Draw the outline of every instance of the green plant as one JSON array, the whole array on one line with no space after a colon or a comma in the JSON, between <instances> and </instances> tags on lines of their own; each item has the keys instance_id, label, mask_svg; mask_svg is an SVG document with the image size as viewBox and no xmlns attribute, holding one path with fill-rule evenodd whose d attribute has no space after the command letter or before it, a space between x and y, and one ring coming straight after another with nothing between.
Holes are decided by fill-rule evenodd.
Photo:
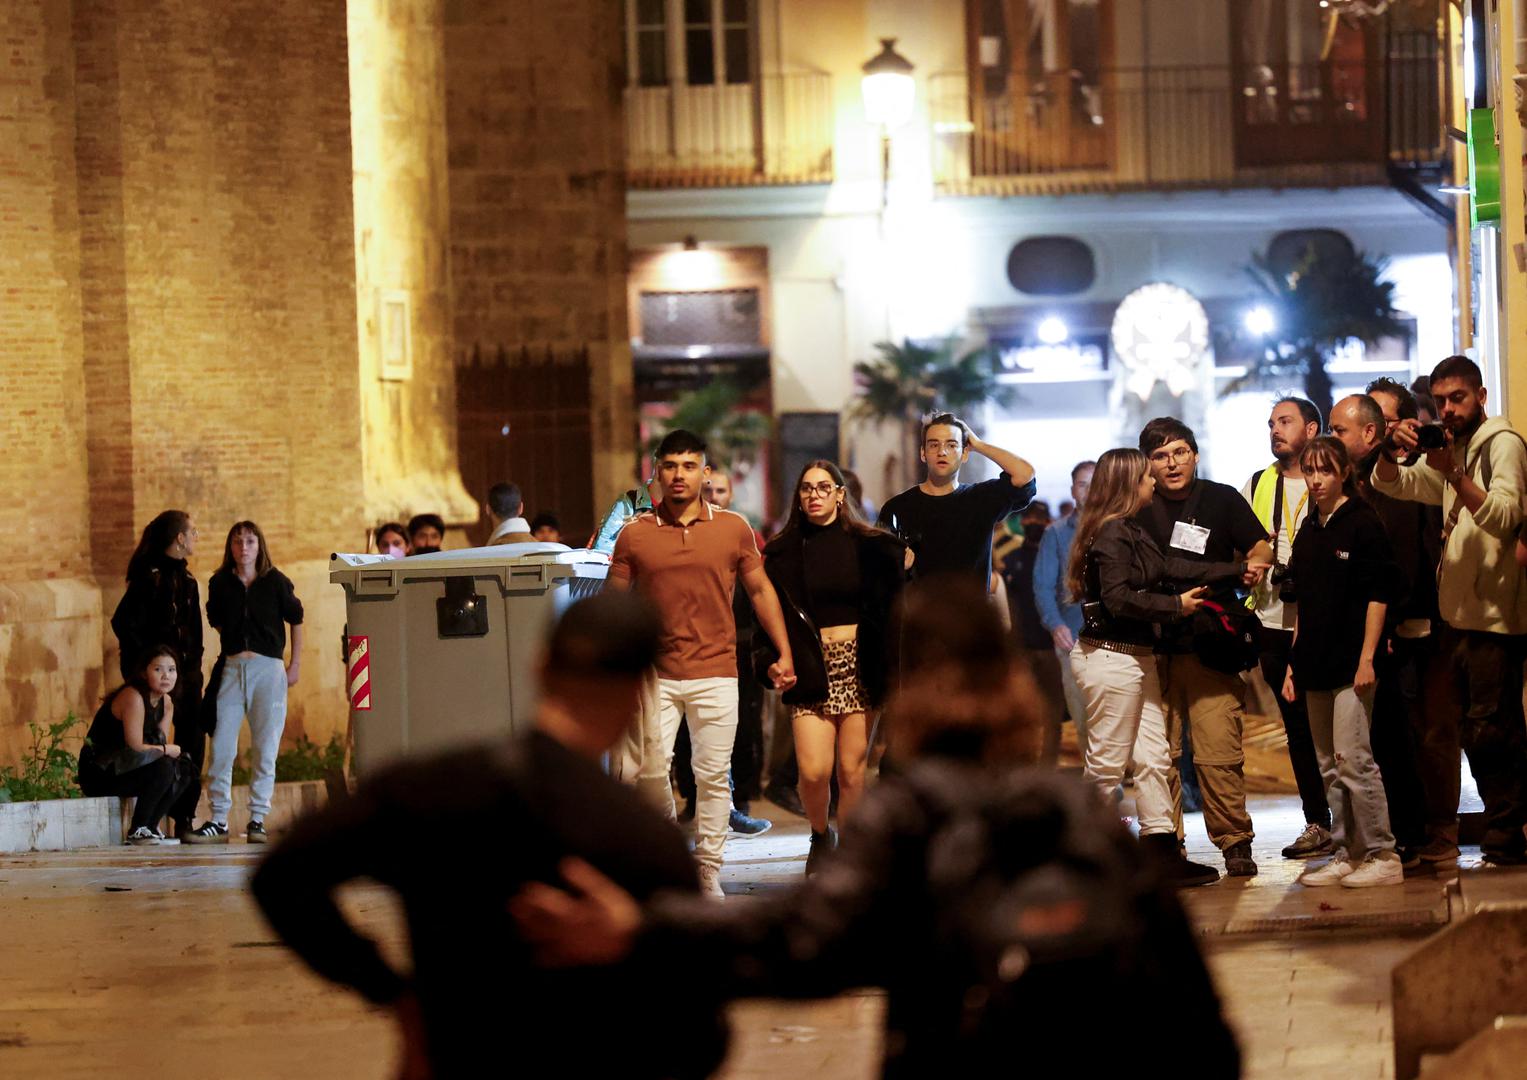
<instances>
[{"instance_id":1,"label":"green plant","mask_svg":"<svg viewBox=\"0 0 1527 1080\"><path fill-rule=\"evenodd\" d=\"M1247 272L1275 314L1276 330L1266 337L1253 340L1243 333L1233 340L1243 348L1249 346L1254 354L1246 375L1229 384L1224 393L1237 392L1253 380L1290 376L1302 378L1306 396L1328 417L1332 405L1333 383L1325 367L1334 350L1352 340L1371 347L1383 339L1403 335L1406 331L1393 304L1395 285L1384 276L1388 261L1358 252L1327 248L1320 252L1312 242L1301 260L1286 273L1274 268L1265 254L1253 256Z\"/></svg>"},{"instance_id":2,"label":"green plant","mask_svg":"<svg viewBox=\"0 0 1527 1080\"><path fill-rule=\"evenodd\" d=\"M932 347L905 340L899 345L889 341L876 342L877 360L854 364L859 394L847 412L852 419L894 423L902 427L904 471L909 478L917 460L922 418L934 412L949 411L958 414L989 400L1008 406L1015 396L1012 388L998 385L990 348L978 348L959 353L957 339L949 338Z\"/></svg>"},{"instance_id":3,"label":"green plant","mask_svg":"<svg viewBox=\"0 0 1527 1080\"><path fill-rule=\"evenodd\" d=\"M276 781L283 782L322 780L344 764L345 751L344 738L336 733L324 747L314 743L304 735L289 747L278 751L276 763ZM248 785L252 778L252 772L245 755L241 754L236 760L232 772L232 784L237 785Z\"/></svg>"},{"instance_id":4,"label":"green plant","mask_svg":"<svg viewBox=\"0 0 1527 1080\"><path fill-rule=\"evenodd\" d=\"M679 429L692 431L707 443L715 465L729 469L753 464L761 445L770 433L769 419L763 414L742 407L749 390L733 380L720 377L675 399L673 413L663 423L663 430L650 437L646 450L648 456L654 453L662 439L668 432Z\"/></svg>"},{"instance_id":5,"label":"green plant","mask_svg":"<svg viewBox=\"0 0 1527 1080\"><path fill-rule=\"evenodd\" d=\"M18 802L78 798L82 795L76 784L78 765L77 756L64 748L63 743L81 723L71 710L63 721L43 726L34 721L28 723L32 744L23 754L19 766L0 767L0 802Z\"/></svg>"}]
</instances>

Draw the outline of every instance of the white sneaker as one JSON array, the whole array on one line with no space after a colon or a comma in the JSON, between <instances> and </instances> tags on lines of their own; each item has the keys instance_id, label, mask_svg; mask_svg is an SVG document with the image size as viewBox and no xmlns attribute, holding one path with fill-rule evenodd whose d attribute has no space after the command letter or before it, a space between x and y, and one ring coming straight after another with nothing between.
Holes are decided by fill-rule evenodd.
<instances>
[{"instance_id":1,"label":"white sneaker","mask_svg":"<svg viewBox=\"0 0 1527 1080\"><path fill-rule=\"evenodd\" d=\"M1340 880L1342 887L1359 888L1402 884L1404 879L1403 865L1397 854L1392 851L1383 851L1368 857L1363 863Z\"/></svg>"},{"instance_id":2,"label":"white sneaker","mask_svg":"<svg viewBox=\"0 0 1527 1080\"><path fill-rule=\"evenodd\" d=\"M713 899L723 900L726 896L720 884L720 868L703 863L699 868L700 890L701 895Z\"/></svg>"},{"instance_id":3,"label":"white sneaker","mask_svg":"<svg viewBox=\"0 0 1527 1080\"><path fill-rule=\"evenodd\" d=\"M1338 855L1322 866L1304 871L1297 880L1298 884L1308 887L1332 886L1343 882L1346 877L1354 873L1354 867L1344 856Z\"/></svg>"}]
</instances>

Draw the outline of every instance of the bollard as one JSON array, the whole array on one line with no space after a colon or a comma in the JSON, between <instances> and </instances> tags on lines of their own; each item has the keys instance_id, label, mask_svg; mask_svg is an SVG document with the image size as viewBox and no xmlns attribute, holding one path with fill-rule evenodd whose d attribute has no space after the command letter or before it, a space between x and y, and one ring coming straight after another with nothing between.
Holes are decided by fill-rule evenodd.
<instances>
[{"instance_id":1,"label":"bollard","mask_svg":"<svg viewBox=\"0 0 1527 1080\"><path fill-rule=\"evenodd\" d=\"M1410 1080L1420 1075L1422 1056L1448 1055L1503 1016L1527 1016L1527 903L1484 907L1438 932L1397 965L1392 974L1392 1012L1396 1080Z\"/></svg>"}]
</instances>

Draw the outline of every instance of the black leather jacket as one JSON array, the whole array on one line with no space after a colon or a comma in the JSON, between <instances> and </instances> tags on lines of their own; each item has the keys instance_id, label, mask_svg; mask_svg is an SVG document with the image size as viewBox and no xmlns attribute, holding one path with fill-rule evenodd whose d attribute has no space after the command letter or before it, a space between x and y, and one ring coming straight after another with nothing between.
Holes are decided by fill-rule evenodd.
<instances>
[{"instance_id":1,"label":"black leather jacket","mask_svg":"<svg viewBox=\"0 0 1527 1080\"><path fill-rule=\"evenodd\" d=\"M862 588L858 626L858 670L872 706L878 706L886 696L896 664L896 647L891 628L891 617L906 576L904 566L906 544L885 532L856 538ZM773 538L764 548L764 568L781 601L798 683L781 696L787 704L813 704L828 697L828 680L819 629L810 618L805 574L803 537L797 530L789 530Z\"/></svg>"},{"instance_id":2,"label":"black leather jacket","mask_svg":"<svg viewBox=\"0 0 1527 1080\"><path fill-rule=\"evenodd\" d=\"M844 831L842 847L798 887L744 904L724 905L664 893L649 903L636 954L687 972L694 983L728 996L821 997L868 985L886 990L885 1077L970 1077L1034 1071L1045 1073L1036 1047L1155 1045L1164 1031L1192 1031L1196 1080L1238 1076L1238 1052L1179 901L1113 815L1078 780L1036 770L995 767L952 755L924 759L869 789ZM1076 1006L1083 1000L1128 1002L1103 1014Z\"/></svg>"},{"instance_id":3,"label":"black leather jacket","mask_svg":"<svg viewBox=\"0 0 1527 1080\"><path fill-rule=\"evenodd\" d=\"M1208 563L1167 556L1147 531L1133 519L1114 519L1104 524L1095 537L1084 563L1083 636L1096 640L1145 646L1156 644L1155 625L1182 618L1178 594L1196 586L1238 578L1244 571L1244 563Z\"/></svg>"}]
</instances>

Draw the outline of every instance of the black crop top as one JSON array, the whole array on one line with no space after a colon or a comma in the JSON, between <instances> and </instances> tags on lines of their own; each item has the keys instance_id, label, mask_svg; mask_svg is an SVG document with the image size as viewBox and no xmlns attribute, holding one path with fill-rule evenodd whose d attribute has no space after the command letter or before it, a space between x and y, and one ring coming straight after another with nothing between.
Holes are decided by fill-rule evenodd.
<instances>
[{"instance_id":1,"label":"black crop top","mask_svg":"<svg viewBox=\"0 0 1527 1080\"><path fill-rule=\"evenodd\" d=\"M805 582L810 615L818 628L837 626L856 625L860 622L861 586L857 539L836 522L821 528L803 520L801 527L804 554Z\"/></svg>"}]
</instances>

